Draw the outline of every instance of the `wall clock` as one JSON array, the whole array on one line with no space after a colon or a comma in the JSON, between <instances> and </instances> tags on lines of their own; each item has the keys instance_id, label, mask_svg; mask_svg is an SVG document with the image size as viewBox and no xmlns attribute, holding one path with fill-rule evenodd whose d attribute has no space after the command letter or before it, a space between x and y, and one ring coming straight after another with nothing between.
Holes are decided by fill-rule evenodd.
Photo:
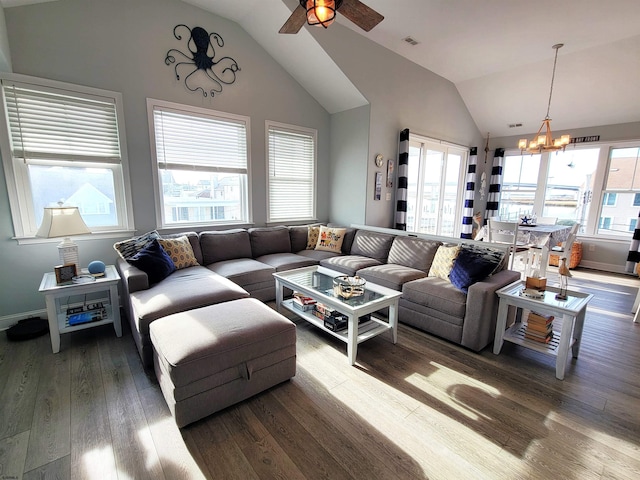
<instances>
[{"instance_id":1,"label":"wall clock","mask_svg":"<svg viewBox=\"0 0 640 480\"><path fill-rule=\"evenodd\" d=\"M377 154L375 157L375 163L377 167L382 167L382 166L384 162L383 155L381 154Z\"/></svg>"}]
</instances>

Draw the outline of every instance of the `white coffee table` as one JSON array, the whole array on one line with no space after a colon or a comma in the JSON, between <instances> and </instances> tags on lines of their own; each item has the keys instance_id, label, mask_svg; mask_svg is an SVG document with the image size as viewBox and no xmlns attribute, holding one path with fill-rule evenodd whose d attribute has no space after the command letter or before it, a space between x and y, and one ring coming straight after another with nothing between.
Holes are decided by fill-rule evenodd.
<instances>
[{"instance_id":1,"label":"white coffee table","mask_svg":"<svg viewBox=\"0 0 640 480\"><path fill-rule=\"evenodd\" d=\"M494 354L499 354L505 340L539 352L556 357L556 379L564 379L569 348L571 347L573 358L578 358L587 305L592 298L592 294L573 291L567 291L567 300L559 300L554 297L559 290L555 287L546 287L543 298L537 299L527 297L520 295L525 282L518 281L501 289L496 292L499 297L499 305L493 351ZM521 317L523 310L530 310L540 313L554 316L554 337L551 342L546 344L527 339L524 335L526 324ZM509 305L518 308L515 322L507 330L506 325Z\"/></svg>"},{"instance_id":2,"label":"white coffee table","mask_svg":"<svg viewBox=\"0 0 640 480\"><path fill-rule=\"evenodd\" d=\"M319 266L314 266L274 273L276 284L276 304L279 311L283 307L312 324L346 343L348 360L351 365L355 365L358 344L386 332L390 332L392 343L397 343L397 327L398 301L402 293L370 282L366 282L364 295L347 299L333 295L332 285L333 278L344 274ZM312 298L321 303L342 313L348 317L348 325L346 330L338 331L333 331L325 327L323 321L315 316L310 312L301 311L293 306L293 300L283 300L283 294L284 287L301 293ZM358 318L389 307L388 319L377 318L373 314L370 320L359 324Z\"/></svg>"}]
</instances>

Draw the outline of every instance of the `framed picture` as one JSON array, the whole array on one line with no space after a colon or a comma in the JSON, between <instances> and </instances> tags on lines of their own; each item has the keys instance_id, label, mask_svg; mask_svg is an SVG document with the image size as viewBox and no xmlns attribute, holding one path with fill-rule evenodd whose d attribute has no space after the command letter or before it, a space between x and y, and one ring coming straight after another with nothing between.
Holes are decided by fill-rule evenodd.
<instances>
[{"instance_id":1,"label":"framed picture","mask_svg":"<svg viewBox=\"0 0 640 480\"><path fill-rule=\"evenodd\" d=\"M375 177L375 187L374 200L379 200L381 199L382 179L382 172L376 172Z\"/></svg>"},{"instance_id":2,"label":"framed picture","mask_svg":"<svg viewBox=\"0 0 640 480\"><path fill-rule=\"evenodd\" d=\"M66 264L64 265L54 267L56 279L57 284L67 283L72 281L73 277L77 276L76 264Z\"/></svg>"},{"instance_id":3,"label":"framed picture","mask_svg":"<svg viewBox=\"0 0 640 480\"><path fill-rule=\"evenodd\" d=\"M390 159L387 162L387 170L386 187L389 188L393 188L394 174L394 160Z\"/></svg>"}]
</instances>

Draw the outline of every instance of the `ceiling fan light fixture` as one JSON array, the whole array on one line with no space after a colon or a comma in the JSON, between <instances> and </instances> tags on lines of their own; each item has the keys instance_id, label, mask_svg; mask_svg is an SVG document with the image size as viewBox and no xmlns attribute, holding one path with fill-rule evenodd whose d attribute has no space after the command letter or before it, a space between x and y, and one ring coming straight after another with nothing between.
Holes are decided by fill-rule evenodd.
<instances>
[{"instance_id":1,"label":"ceiling fan light fixture","mask_svg":"<svg viewBox=\"0 0 640 480\"><path fill-rule=\"evenodd\" d=\"M558 138L553 139L550 125L551 121L549 115L556 69L558 50L565 45L560 43L553 46L555 53L549 98L547 112L546 116L534 139L529 142L525 139L519 139L518 146L522 153L525 151L532 154L537 153L557 151L561 149L564 150L570 142L570 135L565 134Z\"/></svg>"},{"instance_id":2,"label":"ceiling fan light fixture","mask_svg":"<svg viewBox=\"0 0 640 480\"><path fill-rule=\"evenodd\" d=\"M334 22L337 8L339 7L342 2L336 2L336 0L306 0L306 4L307 24L314 26L318 26L326 28Z\"/></svg>"}]
</instances>

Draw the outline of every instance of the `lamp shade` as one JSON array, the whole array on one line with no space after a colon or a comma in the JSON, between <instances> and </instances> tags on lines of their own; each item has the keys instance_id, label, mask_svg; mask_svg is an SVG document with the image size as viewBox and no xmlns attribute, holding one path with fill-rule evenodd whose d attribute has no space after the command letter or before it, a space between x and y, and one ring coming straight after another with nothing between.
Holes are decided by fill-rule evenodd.
<instances>
[{"instance_id":1,"label":"lamp shade","mask_svg":"<svg viewBox=\"0 0 640 480\"><path fill-rule=\"evenodd\" d=\"M59 206L57 207L45 207L43 219L39 229L36 234L37 237L47 238L62 237L68 237L76 235L90 234L91 232L83 220L77 207L65 207Z\"/></svg>"}]
</instances>

